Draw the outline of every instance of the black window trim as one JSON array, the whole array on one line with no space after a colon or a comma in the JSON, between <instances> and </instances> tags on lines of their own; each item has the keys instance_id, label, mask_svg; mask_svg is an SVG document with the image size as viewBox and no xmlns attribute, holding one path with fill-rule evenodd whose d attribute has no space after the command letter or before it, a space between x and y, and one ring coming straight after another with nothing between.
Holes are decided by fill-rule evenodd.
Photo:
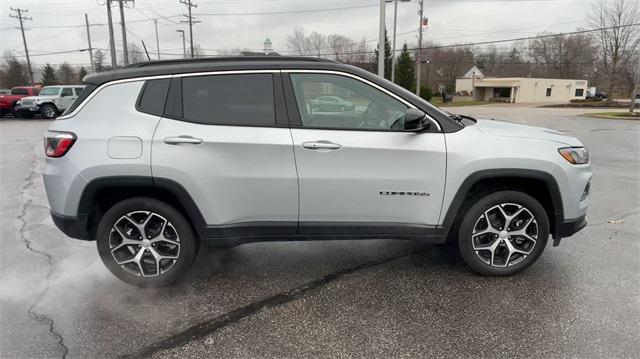
<instances>
[{"instance_id":1,"label":"black window trim","mask_svg":"<svg viewBox=\"0 0 640 359\"><path fill-rule=\"evenodd\" d=\"M265 128L289 128L290 124L283 87L282 84L283 81L281 71L275 70L251 70L229 71L223 71L177 74L173 76L173 80L170 86L163 116L164 117L185 122L210 126L252 127ZM272 74L274 117L274 125L244 124L219 124L205 123L188 119L184 117L183 104L182 98L183 92L183 86L182 82L183 78L196 77L233 75L244 75L247 74ZM176 111L169 103L168 99L173 86L179 87L173 90L179 92L178 111L179 115L169 114L169 110Z\"/></svg>"},{"instance_id":2,"label":"black window trim","mask_svg":"<svg viewBox=\"0 0 640 359\"><path fill-rule=\"evenodd\" d=\"M322 130L372 132L403 133L416 133L403 130L385 129L355 128L329 127L315 126L304 126L299 111L291 79L290 74L324 74L341 76L353 79L378 90L390 96L404 104L409 108L418 109L415 105L398 95L378 85L359 76L344 72L332 70L282 70L285 95L291 128L299 129ZM443 131L439 123L428 114L425 113L427 117L437 128L420 131L420 133L442 133Z\"/></svg>"}]
</instances>

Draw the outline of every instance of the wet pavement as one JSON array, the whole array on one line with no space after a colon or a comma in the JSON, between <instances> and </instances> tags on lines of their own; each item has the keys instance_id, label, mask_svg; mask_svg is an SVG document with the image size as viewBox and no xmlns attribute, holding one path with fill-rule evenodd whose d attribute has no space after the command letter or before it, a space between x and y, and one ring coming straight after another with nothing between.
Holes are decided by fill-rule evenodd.
<instances>
[{"instance_id":1,"label":"wet pavement","mask_svg":"<svg viewBox=\"0 0 640 359\"><path fill-rule=\"evenodd\" d=\"M203 250L185 279L173 287L157 289L139 289L120 282L103 267L94 243L67 239L51 222L42 184L42 138L49 121L0 119L0 318L0 358L45 357L94 358L111 357L433 357L634 357L640 348L640 122L585 118L577 110L490 106L451 109L456 112L493 117L562 130L576 136L590 148L595 173L588 227L556 248L549 245L537 263L527 271L511 278L486 278L471 273L453 248L421 245L405 241L387 240L268 243L251 244L223 250Z\"/></svg>"}]
</instances>

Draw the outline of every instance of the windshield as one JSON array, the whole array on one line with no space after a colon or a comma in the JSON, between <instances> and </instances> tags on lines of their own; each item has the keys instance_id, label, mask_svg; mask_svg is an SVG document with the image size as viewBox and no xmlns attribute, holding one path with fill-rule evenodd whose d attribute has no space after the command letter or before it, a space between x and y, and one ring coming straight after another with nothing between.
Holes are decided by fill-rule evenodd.
<instances>
[{"instance_id":1,"label":"windshield","mask_svg":"<svg viewBox=\"0 0 640 359\"><path fill-rule=\"evenodd\" d=\"M60 91L60 87L44 87L39 94L41 96L53 96L58 95Z\"/></svg>"}]
</instances>

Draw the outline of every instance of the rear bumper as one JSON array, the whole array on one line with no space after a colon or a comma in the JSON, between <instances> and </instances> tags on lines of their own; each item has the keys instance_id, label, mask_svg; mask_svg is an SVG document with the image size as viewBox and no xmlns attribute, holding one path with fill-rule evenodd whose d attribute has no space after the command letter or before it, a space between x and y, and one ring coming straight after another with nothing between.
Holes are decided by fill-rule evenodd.
<instances>
[{"instance_id":1,"label":"rear bumper","mask_svg":"<svg viewBox=\"0 0 640 359\"><path fill-rule=\"evenodd\" d=\"M83 215L75 217L64 216L51 211L51 216L56 227L60 230L66 235L72 238L84 240L91 240L88 233L87 228L87 216Z\"/></svg>"},{"instance_id":2,"label":"rear bumper","mask_svg":"<svg viewBox=\"0 0 640 359\"><path fill-rule=\"evenodd\" d=\"M553 234L554 239L558 239L571 236L584 228L587 224L586 214L582 216L574 219L568 220L563 221L557 224L555 230Z\"/></svg>"}]
</instances>

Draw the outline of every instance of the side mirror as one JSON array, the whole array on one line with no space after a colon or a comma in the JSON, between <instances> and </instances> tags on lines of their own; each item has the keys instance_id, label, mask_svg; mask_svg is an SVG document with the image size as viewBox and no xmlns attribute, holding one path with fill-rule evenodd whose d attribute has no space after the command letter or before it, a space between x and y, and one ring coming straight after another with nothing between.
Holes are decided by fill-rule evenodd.
<instances>
[{"instance_id":1,"label":"side mirror","mask_svg":"<svg viewBox=\"0 0 640 359\"><path fill-rule=\"evenodd\" d=\"M404 126L405 131L417 132L428 128L428 122L425 121L426 115L424 112L418 109L408 109L405 115Z\"/></svg>"}]
</instances>

